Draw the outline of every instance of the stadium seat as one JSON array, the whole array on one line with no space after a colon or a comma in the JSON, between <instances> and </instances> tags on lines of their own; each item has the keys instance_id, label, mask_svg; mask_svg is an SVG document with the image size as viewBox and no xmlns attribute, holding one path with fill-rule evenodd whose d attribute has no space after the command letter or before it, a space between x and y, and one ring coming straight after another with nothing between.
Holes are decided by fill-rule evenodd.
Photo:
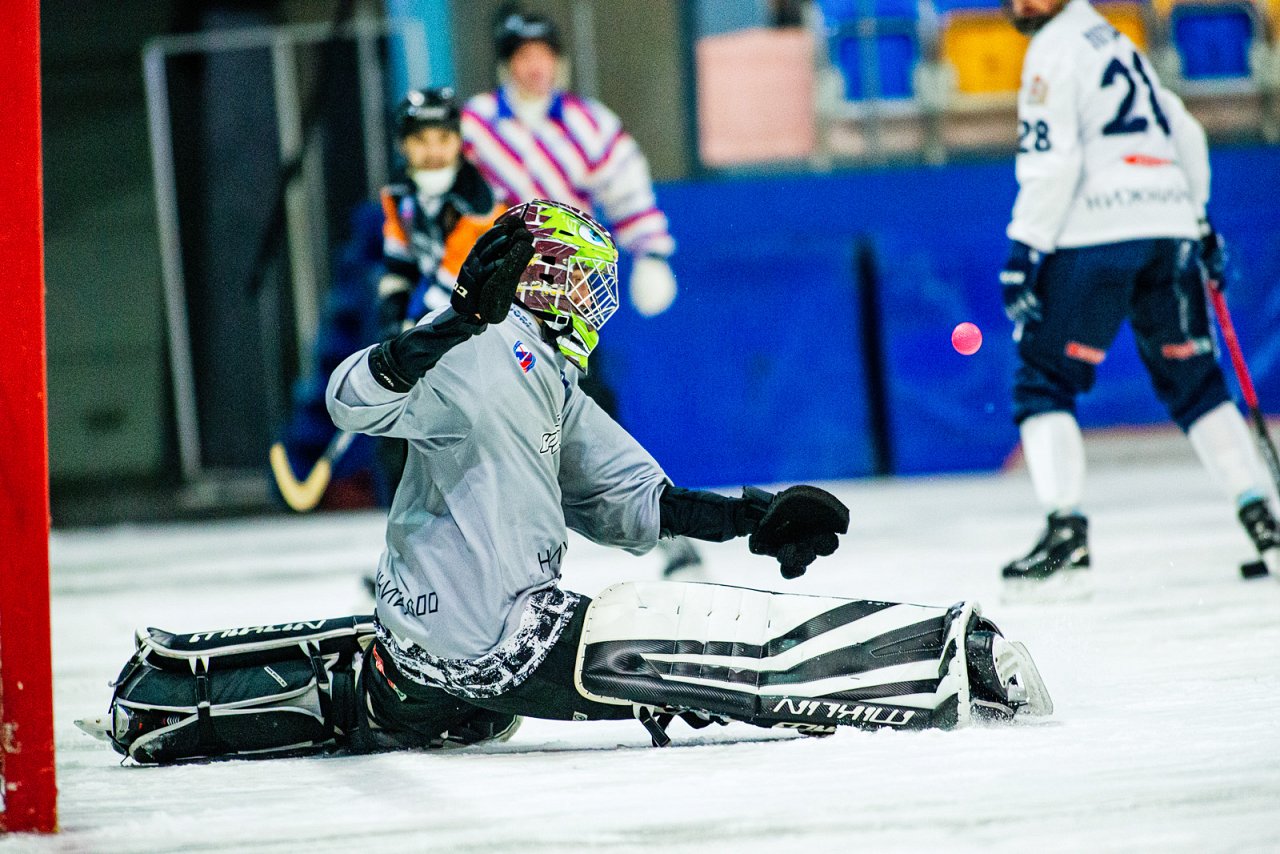
<instances>
[{"instance_id":1,"label":"stadium seat","mask_svg":"<svg viewBox=\"0 0 1280 854\"><path fill-rule=\"evenodd\" d=\"M1189 81L1244 79L1252 76L1250 53L1259 28L1256 12L1252 3L1179 3L1170 10L1171 41L1180 59L1182 78Z\"/></svg>"},{"instance_id":2,"label":"stadium seat","mask_svg":"<svg viewBox=\"0 0 1280 854\"><path fill-rule=\"evenodd\" d=\"M840 70L843 79L845 101L858 101L874 98L894 100L911 99L914 95L913 74L920 57L918 26L918 7L915 0L820 0L819 5L823 14L831 62ZM869 67L875 69L875 81L867 73Z\"/></svg>"},{"instance_id":3,"label":"stadium seat","mask_svg":"<svg viewBox=\"0 0 1280 854\"><path fill-rule=\"evenodd\" d=\"M918 6L916 0L819 0L818 4L828 27L836 27L845 23L868 17L881 18L914 19L918 17Z\"/></svg>"},{"instance_id":4,"label":"stadium seat","mask_svg":"<svg viewBox=\"0 0 1280 854\"><path fill-rule=\"evenodd\" d=\"M876 35L873 39L854 37L839 38L834 41L833 58L842 73L845 83L845 98L853 102L874 97L885 99L907 99L913 96L913 72L919 57L918 45L914 34L901 32ZM864 72L864 51L872 46L876 52L876 67L878 74L878 85L873 85Z\"/></svg>"},{"instance_id":5,"label":"stadium seat","mask_svg":"<svg viewBox=\"0 0 1280 854\"><path fill-rule=\"evenodd\" d=\"M1023 59L1029 39L1015 30L1000 12L977 10L949 12L943 24L940 42L941 58L956 70L956 91L963 95L984 95L1016 92L1019 87Z\"/></svg>"},{"instance_id":6,"label":"stadium seat","mask_svg":"<svg viewBox=\"0 0 1280 854\"><path fill-rule=\"evenodd\" d=\"M1100 2L1095 5L1096 10L1118 30L1126 35L1144 53L1148 50L1149 44L1146 6L1140 2Z\"/></svg>"},{"instance_id":7,"label":"stadium seat","mask_svg":"<svg viewBox=\"0 0 1280 854\"><path fill-rule=\"evenodd\" d=\"M1020 85L1021 67L1029 39L1015 31L1002 12L983 6L984 0L944 0L938 7L944 18L940 42L942 59L955 67L957 92L963 95L990 95L1016 92ZM1096 5L1097 10L1114 26L1129 37L1143 51L1147 46L1147 31L1142 4L1137 2L1103 2Z\"/></svg>"}]
</instances>

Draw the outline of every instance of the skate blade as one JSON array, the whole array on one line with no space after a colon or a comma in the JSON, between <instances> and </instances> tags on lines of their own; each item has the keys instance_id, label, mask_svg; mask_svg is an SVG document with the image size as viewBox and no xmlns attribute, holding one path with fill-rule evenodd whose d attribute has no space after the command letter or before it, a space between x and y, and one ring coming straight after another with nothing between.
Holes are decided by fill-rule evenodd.
<instances>
[{"instance_id":1,"label":"skate blade","mask_svg":"<svg viewBox=\"0 0 1280 854\"><path fill-rule=\"evenodd\" d=\"M1004 579L1001 596L1003 604L1013 604L1073 602L1088 601L1093 595L1093 581L1090 569L1076 569L1074 570L1061 570L1043 580L1017 579Z\"/></svg>"},{"instance_id":2,"label":"skate blade","mask_svg":"<svg viewBox=\"0 0 1280 854\"><path fill-rule=\"evenodd\" d=\"M1052 715L1054 710L1053 702L1030 654L1025 645L1020 642L1007 642L1016 654L1018 681L1026 693L1025 705L1018 708L1017 714L1039 717Z\"/></svg>"},{"instance_id":3,"label":"skate blade","mask_svg":"<svg viewBox=\"0 0 1280 854\"><path fill-rule=\"evenodd\" d=\"M92 719L79 719L74 721L75 726L88 735L98 740L110 743L111 739L109 729L104 718L96 718Z\"/></svg>"}]
</instances>

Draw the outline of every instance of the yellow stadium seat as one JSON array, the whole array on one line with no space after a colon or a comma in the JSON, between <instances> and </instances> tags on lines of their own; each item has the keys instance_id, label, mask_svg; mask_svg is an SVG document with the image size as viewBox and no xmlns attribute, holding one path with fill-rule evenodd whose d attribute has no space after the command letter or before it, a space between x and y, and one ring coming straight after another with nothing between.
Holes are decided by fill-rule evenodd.
<instances>
[{"instance_id":1,"label":"yellow stadium seat","mask_svg":"<svg viewBox=\"0 0 1280 854\"><path fill-rule=\"evenodd\" d=\"M1028 39L1015 30L1000 12L964 11L948 14L941 36L941 57L955 69L957 90L960 94L975 95L1016 92L1020 85L1020 74Z\"/></svg>"},{"instance_id":2,"label":"yellow stadium seat","mask_svg":"<svg viewBox=\"0 0 1280 854\"><path fill-rule=\"evenodd\" d=\"M975 10L953 12L946 17L941 36L941 51L943 60L950 63L956 72L957 91L965 96L1016 92L1019 88L1022 63L1029 39L1015 31L1002 13ZM1138 48L1145 51L1147 47L1146 23L1141 2L1101 2L1095 7L1116 29L1128 36Z\"/></svg>"},{"instance_id":3,"label":"yellow stadium seat","mask_svg":"<svg viewBox=\"0 0 1280 854\"><path fill-rule=\"evenodd\" d=\"M1142 4L1134 2L1100 2L1095 5L1095 9L1113 26L1128 37L1143 52L1147 51L1148 41Z\"/></svg>"}]
</instances>

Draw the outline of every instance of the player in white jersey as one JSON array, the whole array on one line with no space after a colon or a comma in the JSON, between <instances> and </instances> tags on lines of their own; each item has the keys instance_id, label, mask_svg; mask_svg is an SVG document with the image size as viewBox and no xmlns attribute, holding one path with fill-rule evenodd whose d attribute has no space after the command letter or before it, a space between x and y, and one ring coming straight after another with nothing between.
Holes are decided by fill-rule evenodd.
<instances>
[{"instance_id":1,"label":"player in white jersey","mask_svg":"<svg viewBox=\"0 0 1280 854\"><path fill-rule=\"evenodd\" d=\"M1223 288L1224 246L1205 216L1211 178L1204 130L1174 94L1163 88L1143 54L1084 0L1012 0L1007 9L1017 29L1033 36L1024 61L1018 107L1017 197L1008 229L1010 256L1000 276L1006 312L1015 325L1019 359L1014 392L1015 416L1036 494L1049 513L1046 533L1027 555L1003 568L1007 584L1041 590L1086 583L1090 558L1082 504L1085 466L1083 444L1074 412L1076 395L1088 391L1123 319L1129 318L1155 391L1213 476L1237 504L1239 517L1262 557L1274 570L1280 562L1280 532L1268 506L1260 462L1243 419L1229 396L1212 340L1203 286Z\"/></svg>"},{"instance_id":2,"label":"player in white jersey","mask_svg":"<svg viewBox=\"0 0 1280 854\"><path fill-rule=\"evenodd\" d=\"M664 213L657 206L646 158L614 113L599 102L563 89L562 41L553 20L539 15L513 13L500 19L495 35L495 49L506 81L498 90L474 96L461 112L464 153L480 170L501 201L510 206L537 198L549 199L587 211L600 210L620 246L634 255L628 290L633 307L646 318L666 311L676 296L676 281L667 260L675 248ZM664 576L702 564L699 553L685 538L662 542L665 558ZM581 387L613 417L618 417L616 398L597 357L592 374L581 377Z\"/></svg>"}]
</instances>

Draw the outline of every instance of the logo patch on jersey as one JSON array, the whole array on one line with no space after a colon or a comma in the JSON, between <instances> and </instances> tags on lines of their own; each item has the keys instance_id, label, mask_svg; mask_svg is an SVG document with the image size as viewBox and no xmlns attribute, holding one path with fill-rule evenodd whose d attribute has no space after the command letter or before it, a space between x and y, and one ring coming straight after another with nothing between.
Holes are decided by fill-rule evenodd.
<instances>
[{"instance_id":1,"label":"logo patch on jersey","mask_svg":"<svg viewBox=\"0 0 1280 854\"><path fill-rule=\"evenodd\" d=\"M557 414L553 430L543 433L541 437L541 444L539 450L539 454L553 454L559 452L561 437L561 415Z\"/></svg>"},{"instance_id":2,"label":"logo patch on jersey","mask_svg":"<svg viewBox=\"0 0 1280 854\"><path fill-rule=\"evenodd\" d=\"M1037 106L1045 104L1048 99L1049 89L1047 81L1039 75L1035 75L1032 80L1028 90L1027 100L1030 105Z\"/></svg>"},{"instance_id":3,"label":"logo patch on jersey","mask_svg":"<svg viewBox=\"0 0 1280 854\"><path fill-rule=\"evenodd\" d=\"M1129 165L1148 167L1158 167L1172 165L1173 161L1169 159L1141 154L1130 154L1123 157L1123 162Z\"/></svg>"},{"instance_id":4,"label":"logo patch on jersey","mask_svg":"<svg viewBox=\"0 0 1280 854\"><path fill-rule=\"evenodd\" d=\"M1212 344L1208 338L1197 338L1182 342L1162 345L1161 354L1164 359L1172 361L1184 361L1212 351Z\"/></svg>"},{"instance_id":5,"label":"logo patch on jersey","mask_svg":"<svg viewBox=\"0 0 1280 854\"><path fill-rule=\"evenodd\" d=\"M1064 353L1069 358L1093 365L1101 364L1106 356L1106 352L1101 349L1070 340L1065 346Z\"/></svg>"},{"instance_id":6,"label":"logo patch on jersey","mask_svg":"<svg viewBox=\"0 0 1280 854\"><path fill-rule=\"evenodd\" d=\"M513 352L519 365L524 373L528 373L534 366L536 362L536 358L534 354L526 348L522 341L518 340L514 343Z\"/></svg>"}]
</instances>

